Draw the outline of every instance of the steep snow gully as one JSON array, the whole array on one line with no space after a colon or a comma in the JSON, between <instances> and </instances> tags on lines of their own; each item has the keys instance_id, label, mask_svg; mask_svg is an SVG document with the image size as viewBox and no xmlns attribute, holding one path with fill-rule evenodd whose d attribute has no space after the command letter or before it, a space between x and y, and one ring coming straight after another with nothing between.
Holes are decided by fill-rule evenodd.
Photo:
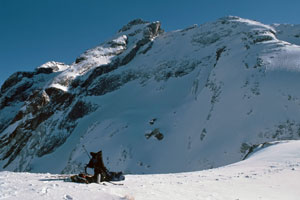
<instances>
[{"instance_id":1,"label":"steep snow gully","mask_svg":"<svg viewBox=\"0 0 300 200\"><path fill-rule=\"evenodd\" d=\"M147 22L139 19L132 21L123 27L110 39L80 55L74 63L68 64L51 61L37 68L32 72L16 72L7 79L1 87L0 98L0 169L17 172L62 173L80 173L88 159L82 145L89 151L96 151L102 149L106 166L111 170L137 174L188 172L214 168L230 164L241 160L258 145L269 142L285 140L295 140L300 138L300 45L300 27L296 25L265 25L256 21L229 16L215 21L170 32L164 32L159 22ZM37 175L23 174L30 180L40 176L46 179L48 175ZM18 176L4 171L0 176Z\"/></svg>"}]
</instances>

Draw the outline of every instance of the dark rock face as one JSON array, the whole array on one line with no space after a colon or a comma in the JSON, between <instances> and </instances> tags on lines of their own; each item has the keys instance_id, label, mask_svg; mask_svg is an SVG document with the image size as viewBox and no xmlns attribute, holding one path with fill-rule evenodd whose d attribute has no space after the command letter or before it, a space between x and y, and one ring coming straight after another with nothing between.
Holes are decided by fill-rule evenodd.
<instances>
[{"instance_id":1,"label":"dark rock face","mask_svg":"<svg viewBox=\"0 0 300 200\"><path fill-rule=\"evenodd\" d=\"M15 73L8 78L4 83L1 88L1 93L5 93L9 88L11 88L21 81L24 78L31 78L35 75L34 74L33 72L17 72Z\"/></svg>"},{"instance_id":2,"label":"dark rock face","mask_svg":"<svg viewBox=\"0 0 300 200\"><path fill-rule=\"evenodd\" d=\"M125 55L120 63L120 65L125 65L131 61L136 54L140 49L143 46L152 41L151 40L151 39L161 33L162 33L162 30L160 28L161 24L158 22L154 22L150 24L144 29L143 36L143 38L137 42L134 48L126 55Z\"/></svg>"},{"instance_id":3,"label":"dark rock face","mask_svg":"<svg viewBox=\"0 0 300 200\"><path fill-rule=\"evenodd\" d=\"M132 29L132 26L136 25L150 23L146 21L144 21L141 19L137 19L130 21L127 25L123 26L118 32L124 32L130 29L131 27Z\"/></svg>"},{"instance_id":4,"label":"dark rock face","mask_svg":"<svg viewBox=\"0 0 300 200\"><path fill-rule=\"evenodd\" d=\"M2 87L2 91L4 95L1 101L1 109L11 107L18 102L24 102L24 108L16 112L15 116L12 115L11 118L6 119L0 127L3 130L10 125L18 124L14 131L1 135L0 156L0 160L7 160L6 164L3 167L5 168L13 162L16 158L18 156L22 154L21 152L25 153L23 149L27 146L33 145L31 149L37 156L41 156L51 152L66 140L68 134L54 135L41 135L41 131L36 131L45 125L46 121L52 121L51 117L58 111L61 111L67 108L73 101L74 95L68 93L56 88L51 87L44 90L34 86L35 81L40 81L35 77L41 74L49 74L53 69L41 68L33 73L17 73L10 77ZM17 169L21 171L26 170L21 167ZM58 122L53 122L53 127ZM22 160L23 164L28 161ZM40 79L43 80L44 76Z\"/></svg>"},{"instance_id":5,"label":"dark rock face","mask_svg":"<svg viewBox=\"0 0 300 200\"><path fill-rule=\"evenodd\" d=\"M128 51L128 53L123 53L117 58L109 64L100 66L94 69L87 79L81 84L81 88L88 88L86 87L93 88L88 90L88 95L95 95L99 96L116 89L127 82L136 78L136 76L132 74L127 74L124 79L124 75L121 76L119 75L108 76L107 74L115 70L120 67L125 65L132 61L141 48L147 44L150 44L150 49L152 45L151 39L161 33L162 31L160 28L161 24L159 22L155 22L150 24L144 29L143 38L137 41L133 48ZM124 30L129 30L133 25L140 24L144 24L149 23L140 20L133 21L128 24ZM146 53L145 50L141 53Z\"/></svg>"},{"instance_id":6,"label":"dark rock face","mask_svg":"<svg viewBox=\"0 0 300 200\"><path fill-rule=\"evenodd\" d=\"M254 154L254 151L259 151L257 150L262 149L268 146L270 146L275 144L277 143L273 143L273 144L270 142L265 142L261 144L259 144L249 145L245 143L242 144L241 148L241 152L245 154L245 155L242 160L244 160L248 158L253 152Z\"/></svg>"},{"instance_id":7,"label":"dark rock face","mask_svg":"<svg viewBox=\"0 0 300 200\"><path fill-rule=\"evenodd\" d=\"M38 88L43 85L43 82L50 76L47 69L46 70L31 72L19 72L15 73L7 79L4 83L1 88L0 103L0 112L3 113L9 111L9 115L0 115L0 133L4 130L10 125L16 121L21 119L24 116L20 110L23 103L27 100L31 101L30 97L42 88ZM43 73L46 71L48 73Z\"/></svg>"},{"instance_id":8,"label":"dark rock face","mask_svg":"<svg viewBox=\"0 0 300 200\"><path fill-rule=\"evenodd\" d=\"M51 68L39 68L34 71L36 72L17 72L12 75L5 81L1 87L1 94L5 93L6 92L11 88L13 87L22 81L22 80L27 79L27 83L28 82L35 76L41 74L49 74L53 73L53 69Z\"/></svg>"},{"instance_id":9,"label":"dark rock face","mask_svg":"<svg viewBox=\"0 0 300 200\"><path fill-rule=\"evenodd\" d=\"M27 99L26 109L18 112L11 124L16 123L20 120L23 120L12 133L1 136L1 155L0 159L4 160L8 159L7 163L2 167L6 168L20 153L28 144L32 144L31 151L34 152L39 157L52 152L58 147L65 142L68 136L69 136L76 125L74 122L77 118L83 117L91 111L91 107L89 104L79 100L73 107L70 112L66 117L66 120L56 119L53 117L57 112L66 110L73 102L74 95L68 93L55 88L47 88L46 91L37 91ZM47 130L45 130L46 126L51 130L55 130L55 126L60 133L56 134L47 135ZM33 117L28 118L29 114ZM25 170L21 168L18 170Z\"/></svg>"},{"instance_id":10,"label":"dark rock face","mask_svg":"<svg viewBox=\"0 0 300 200\"><path fill-rule=\"evenodd\" d=\"M45 91L49 97L51 102L52 102L52 106L57 109L63 109L67 107L72 103L74 96L73 94L66 92L63 91L59 89L52 87L48 88Z\"/></svg>"},{"instance_id":11,"label":"dark rock face","mask_svg":"<svg viewBox=\"0 0 300 200\"><path fill-rule=\"evenodd\" d=\"M112 91L116 90L118 88L122 85L121 80L121 79L120 75L115 75L111 76L102 76L101 78L97 79L97 81L93 86L91 89L89 89L87 94L90 95L100 96Z\"/></svg>"},{"instance_id":12,"label":"dark rock face","mask_svg":"<svg viewBox=\"0 0 300 200\"><path fill-rule=\"evenodd\" d=\"M87 103L83 101L81 101L79 100L73 107L71 111L69 112L68 116L67 116L70 121L74 121L85 116L86 115L90 112L92 111L92 105Z\"/></svg>"},{"instance_id":13,"label":"dark rock face","mask_svg":"<svg viewBox=\"0 0 300 200\"><path fill-rule=\"evenodd\" d=\"M145 135L146 139L151 139L149 138L154 137L158 140L162 140L164 137L164 136L160 131L158 128L155 128L154 130L149 133L146 133Z\"/></svg>"},{"instance_id":14,"label":"dark rock face","mask_svg":"<svg viewBox=\"0 0 300 200\"><path fill-rule=\"evenodd\" d=\"M47 96L39 91L35 91L26 101L31 103L27 105L27 109L25 111L21 110L19 111L13 120L12 123L14 123L20 120L26 115L31 113L31 114L35 115L45 106L49 103Z\"/></svg>"},{"instance_id":15,"label":"dark rock face","mask_svg":"<svg viewBox=\"0 0 300 200\"><path fill-rule=\"evenodd\" d=\"M2 146L0 146L0 148L3 148L5 146L6 148L9 147L8 151L6 151L4 155L4 156L1 157L2 160L9 158L7 163L3 166L5 168L18 156L22 149L26 144L31 136L31 134L30 132L26 132L26 134L24 134L22 129L20 128L18 128L7 138L8 139L0 142L4 145ZM4 152L1 151L1 153L4 153Z\"/></svg>"},{"instance_id":16,"label":"dark rock face","mask_svg":"<svg viewBox=\"0 0 300 200\"><path fill-rule=\"evenodd\" d=\"M28 93L23 92L30 88L33 84L31 80L24 82L20 84L8 93L7 96L5 96L1 102L0 109L4 108L3 107L7 106L12 102L13 102L17 100L19 101L23 101L27 99L28 95Z\"/></svg>"},{"instance_id":17,"label":"dark rock face","mask_svg":"<svg viewBox=\"0 0 300 200\"><path fill-rule=\"evenodd\" d=\"M75 63L77 64L84 60L86 60L86 58L82 57L78 57L77 59L76 57Z\"/></svg>"},{"instance_id":18,"label":"dark rock face","mask_svg":"<svg viewBox=\"0 0 300 200\"><path fill-rule=\"evenodd\" d=\"M114 63L109 64L101 66L98 67L93 70L93 71L85 81L81 84L81 88L83 88L83 89L87 87L98 77L99 77L104 74L108 73L112 71L118 67L118 64L114 62Z\"/></svg>"},{"instance_id":19,"label":"dark rock face","mask_svg":"<svg viewBox=\"0 0 300 200\"><path fill-rule=\"evenodd\" d=\"M49 74L54 72L55 71L51 68L40 68L36 69L36 74L41 74L41 73L45 74Z\"/></svg>"},{"instance_id":20,"label":"dark rock face","mask_svg":"<svg viewBox=\"0 0 300 200\"><path fill-rule=\"evenodd\" d=\"M130 81L134 80L139 77L137 75L137 74L133 72L129 72L121 75L120 74L114 75L110 75L100 76L99 78L95 79L94 83L88 88L86 95L93 96L91 95L99 96L103 95L109 92L111 92L118 89L123 85Z\"/></svg>"}]
</instances>

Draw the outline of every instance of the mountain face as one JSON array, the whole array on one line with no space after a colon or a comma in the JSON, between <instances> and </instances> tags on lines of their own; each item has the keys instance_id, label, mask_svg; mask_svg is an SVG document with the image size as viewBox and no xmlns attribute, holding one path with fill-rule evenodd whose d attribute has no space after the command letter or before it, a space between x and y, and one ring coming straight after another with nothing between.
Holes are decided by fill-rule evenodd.
<instances>
[{"instance_id":1,"label":"mountain face","mask_svg":"<svg viewBox=\"0 0 300 200\"><path fill-rule=\"evenodd\" d=\"M300 43L300 25L265 25L258 22L236 17L226 17L210 23L170 32L163 32L160 22L148 22L141 20L134 20L120 29L116 35L102 44L83 53L70 65L57 62L49 62L37 68L32 72L17 72L7 79L1 87L0 100L0 168L4 170L64 173L76 173L82 170L89 158L86 151L97 151L102 148L105 163L110 170L120 170L130 173L157 173L191 171L221 166L241 160L256 144L278 140L295 139L300 138Z\"/></svg>"}]
</instances>

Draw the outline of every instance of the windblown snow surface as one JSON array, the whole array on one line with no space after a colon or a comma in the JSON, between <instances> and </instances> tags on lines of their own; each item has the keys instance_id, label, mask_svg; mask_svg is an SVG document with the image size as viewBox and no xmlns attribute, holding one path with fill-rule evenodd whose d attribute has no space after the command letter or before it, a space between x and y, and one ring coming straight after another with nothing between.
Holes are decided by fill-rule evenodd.
<instances>
[{"instance_id":1,"label":"windblown snow surface","mask_svg":"<svg viewBox=\"0 0 300 200\"><path fill-rule=\"evenodd\" d=\"M254 200L258 199L269 200L295 200L299 199L300 193L299 187L300 173L300 141L283 141L270 143L268 147L260 149L247 159L237 163L222 167L213 169L194 172L165 174L145 175L126 175L126 181L118 182L124 185L112 185L111 183L101 184L82 184L63 181L62 175L46 174L0 172L0 199L5 199L9 200L16 199L28 200L35 199L64 199L68 200L73 199L87 199L91 200L96 199L114 200L118 199L129 200L155 200L159 199L166 200L200 199L215 200Z\"/></svg>"}]
</instances>

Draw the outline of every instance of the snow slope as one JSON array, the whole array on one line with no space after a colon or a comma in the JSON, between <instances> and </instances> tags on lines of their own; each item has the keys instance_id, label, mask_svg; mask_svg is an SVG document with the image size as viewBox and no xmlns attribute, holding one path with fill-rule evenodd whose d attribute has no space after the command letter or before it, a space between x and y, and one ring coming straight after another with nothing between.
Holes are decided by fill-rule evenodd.
<instances>
[{"instance_id":1,"label":"snow slope","mask_svg":"<svg viewBox=\"0 0 300 200\"><path fill-rule=\"evenodd\" d=\"M300 141L284 141L280 142L275 142L271 145L256 152L246 160L223 167L208 170L186 173L143 175L127 175L126 180L121 182L123 185L113 185L106 182L106 185L88 184L90 185L65 182L58 179L59 175L22 173L4 172L0 172L0 199L5 199L9 200L18 199L112 199L145 200L168 199L172 200L193 199L226 200L230 200L234 199L245 200L261 199L266 200L298 200L300 193L299 189L300 169Z\"/></svg>"},{"instance_id":2,"label":"snow slope","mask_svg":"<svg viewBox=\"0 0 300 200\"><path fill-rule=\"evenodd\" d=\"M267 25L254 21L237 17L225 17L209 23L170 32L163 32L159 22L147 22L140 20L135 20L126 25L110 39L80 55L75 62L69 65L54 62L46 63L33 72L18 72L11 76L1 87L0 100L0 170L60 173L77 173L81 171L88 160L83 144L88 151L103 150L105 164L110 170L138 174L169 173L195 171L217 167L240 161L254 145L272 141L300 138L300 56L300 47L296 37L292 37L298 30L298 26L284 26Z\"/></svg>"}]
</instances>

